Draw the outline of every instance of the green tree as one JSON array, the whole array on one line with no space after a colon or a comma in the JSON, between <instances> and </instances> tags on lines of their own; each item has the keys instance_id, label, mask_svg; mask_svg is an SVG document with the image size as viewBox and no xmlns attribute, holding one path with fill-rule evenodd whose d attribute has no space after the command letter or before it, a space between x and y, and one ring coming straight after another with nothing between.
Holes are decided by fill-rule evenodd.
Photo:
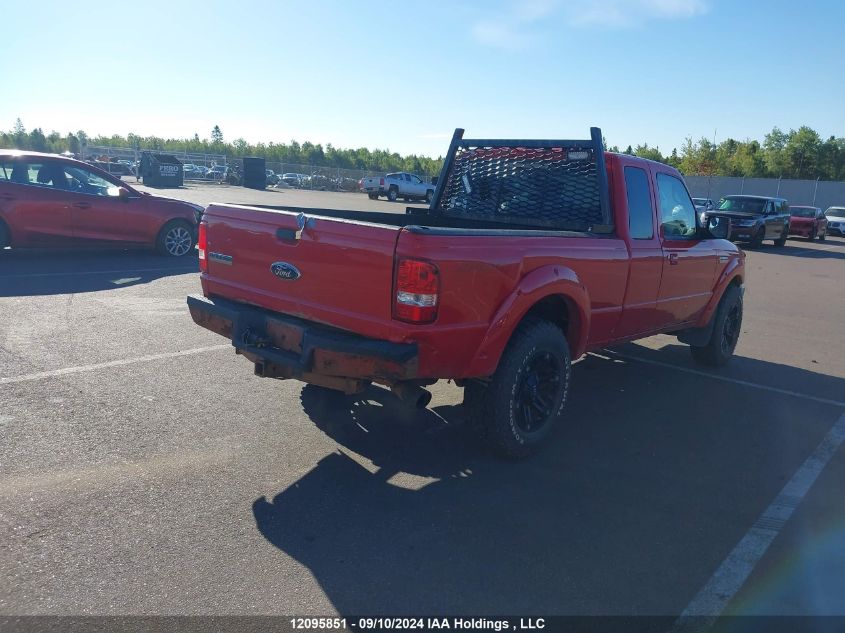
<instances>
[{"instance_id":1,"label":"green tree","mask_svg":"<svg viewBox=\"0 0 845 633\"><path fill-rule=\"evenodd\" d=\"M787 161L784 150L788 140L788 135L781 131L778 127L774 127L770 133L766 134L763 144L764 160L768 176L777 178L786 175L787 167Z\"/></svg>"},{"instance_id":2,"label":"green tree","mask_svg":"<svg viewBox=\"0 0 845 633\"><path fill-rule=\"evenodd\" d=\"M812 179L820 176L819 169L822 142L817 132L806 126L801 126L797 131L791 130L787 136L787 140L783 150L787 167L786 175L792 178L803 179Z\"/></svg>"},{"instance_id":3,"label":"green tree","mask_svg":"<svg viewBox=\"0 0 845 633\"><path fill-rule=\"evenodd\" d=\"M219 125L215 125L211 133L211 143L216 146L222 145L224 140L222 132Z\"/></svg>"},{"instance_id":4,"label":"green tree","mask_svg":"<svg viewBox=\"0 0 845 633\"><path fill-rule=\"evenodd\" d=\"M35 151L42 152L48 151L47 140L43 132L40 128L34 128L29 135L29 148Z\"/></svg>"}]
</instances>

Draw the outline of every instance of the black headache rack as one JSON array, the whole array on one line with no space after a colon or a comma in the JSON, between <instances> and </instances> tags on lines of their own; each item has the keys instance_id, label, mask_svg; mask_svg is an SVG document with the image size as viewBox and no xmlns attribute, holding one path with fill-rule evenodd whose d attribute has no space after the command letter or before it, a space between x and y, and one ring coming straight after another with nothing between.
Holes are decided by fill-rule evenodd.
<instances>
[{"instance_id":1,"label":"black headache rack","mask_svg":"<svg viewBox=\"0 0 845 633\"><path fill-rule=\"evenodd\" d=\"M428 213L450 217L549 229L607 234L613 232L613 219L609 208L608 183L601 129L592 126L590 140L511 140L463 139L463 128L455 130Z\"/></svg>"}]
</instances>

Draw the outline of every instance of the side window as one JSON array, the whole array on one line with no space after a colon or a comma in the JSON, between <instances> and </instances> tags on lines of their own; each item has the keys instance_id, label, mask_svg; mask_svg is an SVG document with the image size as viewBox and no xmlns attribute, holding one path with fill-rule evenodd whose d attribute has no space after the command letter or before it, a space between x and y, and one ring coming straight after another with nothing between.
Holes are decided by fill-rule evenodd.
<instances>
[{"instance_id":1,"label":"side window","mask_svg":"<svg viewBox=\"0 0 845 633\"><path fill-rule=\"evenodd\" d=\"M67 187L70 191L92 195L103 196L110 196L114 197L119 195L119 188L113 183L90 171L75 165L65 165L63 170L67 183Z\"/></svg>"},{"instance_id":2,"label":"side window","mask_svg":"<svg viewBox=\"0 0 845 633\"><path fill-rule=\"evenodd\" d=\"M771 214L774 210L773 202L772 201L768 201L765 206L764 211L765 214Z\"/></svg>"},{"instance_id":3,"label":"side window","mask_svg":"<svg viewBox=\"0 0 845 633\"><path fill-rule=\"evenodd\" d=\"M664 237L675 238L689 238L696 236L696 215L694 207L684 184L677 178L668 174L658 173L657 178L659 197L661 225Z\"/></svg>"},{"instance_id":4,"label":"side window","mask_svg":"<svg viewBox=\"0 0 845 633\"><path fill-rule=\"evenodd\" d=\"M411 182L415 184L421 184L422 180L421 182L420 178L414 175L411 175L410 178Z\"/></svg>"},{"instance_id":5,"label":"side window","mask_svg":"<svg viewBox=\"0 0 845 633\"><path fill-rule=\"evenodd\" d=\"M624 172L629 213L629 226L630 234L633 239L651 239L653 235L653 207L649 189L648 177L646 171L640 168L632 167L625 167Z\"/></svg>"},{"instance_id":6,"label":"side window","mask_svg":"<svg viewBox=\"0 0 845 633\"><path fill-rule=\"evenodd\" d=\"M0 167L0 180L7 180L13 183L33 186L66 189L67 185L60 167L52 161L34 163L21 160L4 161Z\"/></svg>"},{"instance_id":7,"label":"side window","mask_svg":"<svg viewBox=\"0 0 845 633\"><path fill-rule=\"evenodd\" d=\"M48 160L39 165L30 163L29 167L30 183L42 186L65 190L68 189L68 183L61 165L53 161ZM34 173L36 180L31 179Z\"/></svg>"},{"instance_id":8,"label":"side window","mask_svg":"<svg viewBox=\"0 0 845 633\"><path fill-rule=\"evenodd\" d=\"M12 173L14 169L14 162L10 160L0 160L0 181L12 181Z\"/></svg>"}]
</instances>

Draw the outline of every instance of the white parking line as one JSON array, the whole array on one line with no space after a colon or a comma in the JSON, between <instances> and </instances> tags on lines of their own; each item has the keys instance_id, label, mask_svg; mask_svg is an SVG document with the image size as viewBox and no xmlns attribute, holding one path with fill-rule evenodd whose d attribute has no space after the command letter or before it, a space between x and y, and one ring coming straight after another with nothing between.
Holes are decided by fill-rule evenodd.
<instances>
[{"instance_id":1,"label":"white parking line","mask_svg":"<svg viewBox=\"0 0 845 633\"><path fill-rule=\"evenodd\" d=\"M721 613L745 582L750 574L817 479L819 475L845 440L845 414L842 414L814 451L787 483L779 494L725 559L710 579L688 605L671 630L675 632L707 630Z\"/></svg>"},{"instance_id":2,"label":"white parking line","mask_svg":"<svg viewBox=\"0 0 845 633\"><path fill-rule=\"evenodd\" d=\"M720 381L772 392L840 407L845 407L845 401L836 400L814 396L798 392L720 375L663 362L620 353L613 350L604 350L604 352L614 357L631 361L640 362L679 371ZM606 358L598 354L591 354L602 358Z\"/></svg>"},{"instance_id":3,"label":"white parking line","mask_svg":"<svg viewBox=\"0 0 845 633\"><path fill-rule=\"evenodd\" d=\"M186 273L195 272L199 272L198 268L144 268L142 269L115 270L77 271L70 271L66 272L60 271L44 273L29 273L0 275L0 280L5 279L68 276L103 275L151 272L182 272Z\"/></svg>"},{"instance_id":4,"label":"white parking line","mask_svg":"<svg viewBox=\"0 0 845 633\"><path fill-rule=\"evenodd\" d=\"M97 370L107 368L123 366L138 363L185 356L223 349L232 349L231 344L218 345L173 352L150 355L95 364L77 366L17 376L0 378L0 385L12 384L42 379Z\"/></svg>"}]
</instances>

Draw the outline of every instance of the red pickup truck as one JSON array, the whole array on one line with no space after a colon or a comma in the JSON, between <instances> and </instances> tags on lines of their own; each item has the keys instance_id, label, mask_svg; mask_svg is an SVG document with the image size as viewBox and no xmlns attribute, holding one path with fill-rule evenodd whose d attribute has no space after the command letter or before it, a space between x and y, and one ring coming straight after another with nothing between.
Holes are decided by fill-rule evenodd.
<instances>
[{"instance_id":1,"label":"red pickup truck","mask_svg":"<svg viewBox=\"0 0 845 633\"><path fill-rule=\"evenodd\" d=\"M207 208L199 228L199 253L203 296L187 297L193 321L230 339L237 352L253 362L257 376L291 378L350 393L360 392L371 382L389 386L402 400L423 408L431 398L423 387L450 378L464 386L470 420L502 455L522 458L543 442L561 419L570 383L571 362L586 352L659 333L671 333L690 345L695 361L720 366L730 359L740 334L745 254L724 238L730 234L730 218L711 215L703 227L680 174L670 166L630 156L603 152L600 129L592 127L590 140L558 141L468 140L456 129L431 205L426 209L407 208L407 214L213 204Z\"/></svg>"}]
</instances>

